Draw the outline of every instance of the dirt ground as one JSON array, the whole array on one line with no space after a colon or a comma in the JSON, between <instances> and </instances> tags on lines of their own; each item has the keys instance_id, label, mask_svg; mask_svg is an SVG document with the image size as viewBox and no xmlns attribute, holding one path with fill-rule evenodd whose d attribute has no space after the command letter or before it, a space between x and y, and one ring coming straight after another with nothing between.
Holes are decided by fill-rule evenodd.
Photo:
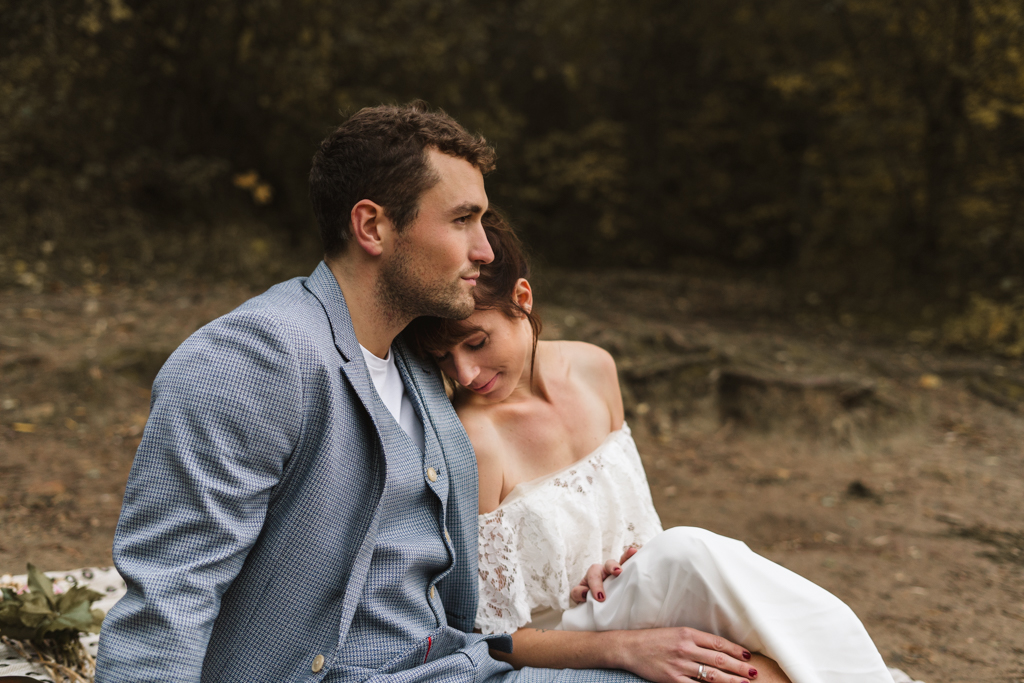
<instances>
[{"instance_id":1,"label":"dirt ground","mask_svg":"<svg viewBox=\"0 0 1024 683\"><path fill-rule=\"evenodd\" d=\"M761 283L627 273L594 275L551 271L539 280L538 298L548 338L579 338L603 345L618 358L627 410L665 526L698 525L735 538L836 593L862 617L887 662L928 683L1024 681L1024 367L1004 359L950 355L890 339L883 343L857 328L784 312L784 297ZM192 331L256 293L246 286L158 283L139 288L91 285L54 292L0 290L0 573L23 573L28 560L49 571L110 563L112 539L127 474L147 416L150 383L165 357Z\"/></svg>"}]
</instances>

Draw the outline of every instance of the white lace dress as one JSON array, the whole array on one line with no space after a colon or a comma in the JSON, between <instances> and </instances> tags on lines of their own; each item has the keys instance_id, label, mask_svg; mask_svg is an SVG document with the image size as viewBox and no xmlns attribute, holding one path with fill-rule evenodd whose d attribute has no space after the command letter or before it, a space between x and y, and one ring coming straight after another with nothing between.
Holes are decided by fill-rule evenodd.
<instances>
[{"instance_id":1,"label":"white lace dress","mask_svg":"<svg viewBox=\"0 0 1024 683\"><path fill-rule=\"evenodd\" d=\"M511 632L525 626L579 630L607 630L686 626L717 634L776 660L794 683L893 683L893 675L907 680L901 672L888 670L859 619L844 603L823 589L792 572L752 552L744 543L695 528L683 527L662 531L635 444L627 426L610 434L594 452L564 470L515 487L496 510L480 516L479 550L480 600L475 626L484 633ZM586 603L573 607L569 594L591 564L618 556L631 545L644 547L624 565L622 575L606 580L606 601L598 603L589 595Z\"/></svg>"},{"instance_id":2,"label":"white lace dress","mask_svg":"<svg viewBox=\"0 0 1024 683\"><path fill-rule=\"evenodd\" d=\"M561 613L571 607L569 594L592 563L619 556L630 546L641 546L663 530L652 501L644 470L627 426L610 434L594 452L567 468L544 477L516 486L494 511L479 516L479 547L480 599L475 626L484 633L512 632L530 623L535 627L553 627L560 621Z\"/></svg>"}]
</instances>

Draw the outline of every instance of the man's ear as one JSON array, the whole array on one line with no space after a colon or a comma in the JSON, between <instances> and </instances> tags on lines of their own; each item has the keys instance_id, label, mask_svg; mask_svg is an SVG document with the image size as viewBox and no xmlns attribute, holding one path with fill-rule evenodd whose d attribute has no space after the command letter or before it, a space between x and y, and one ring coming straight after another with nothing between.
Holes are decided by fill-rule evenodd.
<instances>
[{"instance_id":1,"label":"man's ear","mask_svg":"<svg viewBox=\"0 0 1024 683\"><path fill-rule=\"evenodd\" d=\"M382 252L382 228L390 227L390 220L386 217L383 207L370 200L362 199L354 205L350 214L350 219L353 241L370 256L379 256Z\"/></svg>"},{"instance_id":2,"label":"man's ear","mask_svg":"<svg viewBox=\"0 0 1024 683\"><path fill-rule=\"evenodd\" d=\"M533 300L532 289L528 281L521 277L516 283L513 294L513 298L515 302L520 308L528 313L532 312Z\"/></svg>"}]
</instances>

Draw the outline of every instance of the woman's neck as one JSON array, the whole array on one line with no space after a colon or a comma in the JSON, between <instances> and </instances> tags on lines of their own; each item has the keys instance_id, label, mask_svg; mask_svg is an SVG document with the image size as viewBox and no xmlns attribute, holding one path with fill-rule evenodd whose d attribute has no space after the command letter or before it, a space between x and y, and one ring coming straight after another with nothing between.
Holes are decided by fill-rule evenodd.
<instances>
[{"instance_id":1,"label":"woman's neck","mask_svg":"<svg viewBox=\"0 0 1024 683\"><path fill-rule=\"evenodd\" d=\"M531 348L526 360L522 374L516 387L504 402L524 402L537 400L547 403L551 402L550 386L549 382L551 373L559 363L560 357L558 353L556 343L547 341L539 341L535 349Z\"/></svg>"}]
</instances>

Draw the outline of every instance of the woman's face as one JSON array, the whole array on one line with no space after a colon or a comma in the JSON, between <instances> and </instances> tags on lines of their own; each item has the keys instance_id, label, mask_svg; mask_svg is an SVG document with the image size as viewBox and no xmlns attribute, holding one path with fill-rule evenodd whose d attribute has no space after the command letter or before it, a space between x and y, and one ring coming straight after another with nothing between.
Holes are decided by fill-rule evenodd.
<instances>
[{"instance_id":1,"label":"woman's face","mask_svg":"<svg viewBox=\"0 0 1024 683\"><path fill-rule=\"evenodd\" d=\"M504 401L521 384L529 382L529 367L533 344L533 330L526 316L510 317L498 310L489 309L476 311L463 323L475 330L437 359L442 372L489 403Z\"/></svg>"}]
</instances>

